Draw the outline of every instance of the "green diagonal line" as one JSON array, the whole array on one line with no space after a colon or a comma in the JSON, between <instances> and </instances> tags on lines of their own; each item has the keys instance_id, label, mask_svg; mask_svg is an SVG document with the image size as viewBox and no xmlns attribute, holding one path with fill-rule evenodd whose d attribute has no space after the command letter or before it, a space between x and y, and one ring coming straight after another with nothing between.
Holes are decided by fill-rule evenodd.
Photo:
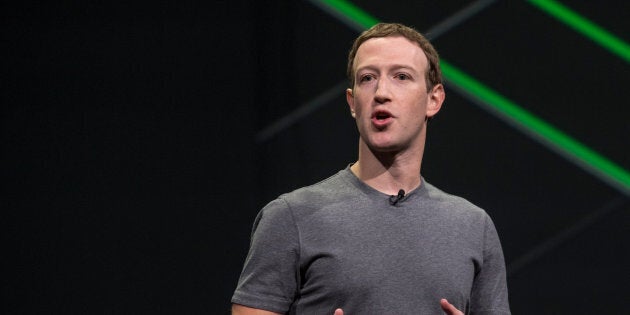
<instances>
[{"instance_id":1,"label":"green diagonal line","mask_svg":"<svg viewBox=\"0 0 630 315\"><path fill-rule=\"evenodd\" d=\"M570 27L621 58L630 64L630 45L591 21L558 2L551 0L529 0L528 2L555 18L564 23Z\"/></svg>"},{"instance_id":2,"label":"green diagonal line","mask_svg":"<svg viewBox=\"0 0 630 315\"><path fill-rule=\"evenodd\" d=\"M361 26L365 29L369 28L379 22L378 20L363 10L359 8L353 4L347 1L341 0L320 0L320 2L335 10L339 13L349 18Z\"/></svg>"},{"instance_id":3,"label":"green diagonal line","mask_svg":"<svg viewBox=\"0 0 630 315\"><path fill-rule=\"evenodd\" d=\"M441 64L444 77L449 82L489 107L507 122L512 123L541 140L569 160L576 162L594 175L622 191L625 195L630 195L630 173L612 161L599 154L563 132L519 106L453 66L442 59ZM324 4L367 28L379 22L357 7L344 0L319 0ZM356 20L369 16L367 20ZM551 1L536 1L546 3Z\"/></svg>"},{"instance_id":4,"label":"green diagonal line","mask_svg":"<svg viewBox=\"0 0 630 315\"><path fill-rule=\"evenodd\" d=\"M567 134L529 112L448 63L441 59L441 68L446 79L451 83L456 85L482 102L488 105L502 117L517 125L541 139L566 156L579 162L598 176L616 186L620 187L626 194L630 193L630 173L618 165L584 145Z\"/></svg>"}]
</instances>

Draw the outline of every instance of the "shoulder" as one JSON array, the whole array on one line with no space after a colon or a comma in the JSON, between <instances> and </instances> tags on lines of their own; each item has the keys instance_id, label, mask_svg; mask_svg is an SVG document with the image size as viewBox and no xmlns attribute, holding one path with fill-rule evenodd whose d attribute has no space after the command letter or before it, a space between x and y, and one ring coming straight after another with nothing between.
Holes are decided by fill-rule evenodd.
<instances>
[{"instance_id":1,"label":"shoulder","mask_svg":"<svg viewBox=\"0 0 630 315\"><path fill-rule=\"evenodd\" d=\"M449 230L452 235L456 235L460 238L468 242L467 248L477 248L481 250L484 246L490 248L500 248L500 244L493 221L490 216L485 210L462 197L447 193L429 184L427 185L428 195L428 200L430 200L433 211L434 218L440 218L435 220L435 224L439 225L444 230Z\"/></svg>"},{"instance_id":2,"label":"shoulder","mask_svg":"<svg viewBox=\"0 0 630 315\"><path fill-rule=\"evenodd\" d=\"M318 206L339 200L356 193L356 191L351 183L348 182L346 178L347 177L346 170L343 170L323 180L311 185L300 188L288 193L283 194L277 198L285 203L289 208L309 206Z\"/></svg>"},{"instance_id":3,"label":"shoulder","mask_svg":"<svg viewBox=\"0 0 630 315\"><path fill-rule=\"evenodd\" d=\"M480 207L474 204L465 198L448 193L438 188L427 182L425 182L427 193L427 199L432 203L432 207L446 215L450 216L472 223L471 221L485 221L489 219L489 217L486 211Z\"/></svg>"},{"instance_id":4,"label":"shoulder","mask_svg":"<svg viewBox=\"0 0 630 315\"><path fill-rule=\"evenodd\" d=\"M262 211L267 215L286 215L288 213L294 214L297 212L303 213L312 210L320 209L341 200L346 200L356 193L356 188L347 179L346 169L335 174L314 184L296 189L290 192L282 194L267 204Z\"/></svg>"}]
</instances>

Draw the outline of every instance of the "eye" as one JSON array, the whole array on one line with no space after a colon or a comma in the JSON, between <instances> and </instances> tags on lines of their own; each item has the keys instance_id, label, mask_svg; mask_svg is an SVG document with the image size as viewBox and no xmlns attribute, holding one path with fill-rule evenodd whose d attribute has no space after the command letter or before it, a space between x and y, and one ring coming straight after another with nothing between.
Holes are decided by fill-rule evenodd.
<instances>
[{"instance_id":1,"label":"eye","mask_svg":"<svg viewBox=\"0 0 630 315\"><path fill-rule=\"evenodd\" d=\"M373 75L369 74L365 74L367 75L362 75L360 78L360 82L369 82L375 79Z\"/></svg>"},{"instance_id":2,"label":"eye","mask_svg":"<svg viewBox=\"0 0 630 315\"><path fill-rule=\"evenodd\" d=\"M400 73L395 75L395 78L399 80L408 80L412 78L407 74L403 73L402 73Z\"/></svg>"}]
</instances>

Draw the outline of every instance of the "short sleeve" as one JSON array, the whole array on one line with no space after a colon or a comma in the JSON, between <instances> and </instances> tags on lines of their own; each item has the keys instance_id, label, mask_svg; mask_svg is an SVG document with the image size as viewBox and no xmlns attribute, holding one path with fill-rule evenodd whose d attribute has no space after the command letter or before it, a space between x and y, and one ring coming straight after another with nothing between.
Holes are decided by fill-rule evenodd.
<instances>
[{"instance_id":1,"label":"short sleeve","mask_svg":"<svg viewBox=\"0 0 630 315\"><path fill-rule=\"evenodd\" d=\"M276 199L264 207L256 217L252 231L250 247L238 284L232 299L232 303L279 313L287 312L294 300L298 288L299 236L289 205L282 199Z\"/></svg>"},{"instance_id":2,"label":"short sleeve","mask_svg":"<svg viewBox=\"0 0 630 315\"><path fill-rule=\"evenodd\" d=\"M479 315L480 314L510 314L508 296L506 277L506 270L504 258L498 234L494 225L490 217L486 215L484 227L483 262L479 271L475 276L471 296L471 314Z\"/></svg>"}]
</instances>

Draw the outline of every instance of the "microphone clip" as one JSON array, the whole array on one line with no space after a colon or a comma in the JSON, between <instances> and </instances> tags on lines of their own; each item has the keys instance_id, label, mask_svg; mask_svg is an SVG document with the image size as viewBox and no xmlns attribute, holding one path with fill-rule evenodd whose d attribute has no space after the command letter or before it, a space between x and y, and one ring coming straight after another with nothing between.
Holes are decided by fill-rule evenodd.
<instances>
[{"instance_id":1,"label":"microphone clip","mask_svg":"<svg viewBox=\"0 0 630 315\"><path fill-rule=\"evenodd\" d=\"M389 201L390 205L396 205L400 200L404 198L405 194L405 191L402 189L400 189L397 195L392 195L389 197Z\"/></svg>"}]
</instances>

